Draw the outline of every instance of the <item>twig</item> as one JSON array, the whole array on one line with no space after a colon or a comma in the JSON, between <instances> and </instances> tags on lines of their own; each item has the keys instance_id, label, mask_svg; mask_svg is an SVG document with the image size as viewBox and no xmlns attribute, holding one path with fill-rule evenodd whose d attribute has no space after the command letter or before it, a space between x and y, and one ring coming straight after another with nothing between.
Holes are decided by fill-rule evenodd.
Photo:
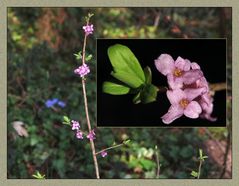
<instances>
[{"instance_id":1,"label":"twig","mask_svg":"<svg viewBox=\"0 0 239 186\"><path fill-rule=\"evenodd\" d=\"M205 127L205 131L211 139L213 139L222 152L225 153L225 151L221 144L217 141L219 140L216 140L210 131L206 128Z\"/></svg>"},{"instance_id":2,"label":"twig","mask_svg":"<svg viewBox=\"0 0 239 186\"><path fill-rule=\"evenodd\" d=\"M157 151L157 146L155 146L155 148L156 154L155 152L156 156L157 168L156 178L159 178L160 170L159 158L158 149Z\"/></svg>"},{"instance_id":3,"label":"twig","mask_svg":"<svg viewBox=\"0 0 239 186\"><path fill-rule=\"evenodd\" d=\"M83 77L82 79L82 85L84 100L85 111L86 115L87 125L88 127L88 131L91 132L91 126L89 117L88 106L87 96L85 84L86 81ZM95 168L96 178L99 179L100 179L99 173L99 169L97 159L95 152L95 148L94 141L92 140L90 140L90 142L93 158ZM85 64L85 52L87 36L85 33L83 48L82 53L82 64ZM87 20L87 24L88 26L88 22Z\"/></svg>"},{"instance_id":4,"label":"twig","mask_svg":"<svg viewBox=\"0 0 239 186\"><path fill-rule=\"evenodd\" d=\"M201 178L200 177L201 172L201 168L203 161L204 160L200 160L198 171L197 179Z\"/></svg>"},{"instance_id":5,"label":"twig","mask_svg":"<svg viewBox=\"0 0 239 186\"><path fill-rule=\"evenodd\" d=\"M102 152L115 148L119 147L125 144L123 143L116 145L103 149L100 151L95 153L95 155L100 154Z\"/></svg>"},{"instance_id":6,"label":"twig","mask_svg":"<svg viewBox=\"0 0 239 186\"><path fill-rule=\"evenodd\" d=\"M226 90L227 86L226 87L226 83L222 82L224 83L217 83L209 84L210 90L213 91L217 91Z\"/></svg>"},{"instance_id":7,"label":"twig","mask_svg":"<svg viewBox=\"0 0 239 186\"><path fill-rule=\"evenodd\" d=\"M160 12L157 12L154 22L154 27L157 28L159 24L160 18Z\"/></svg>"},{"instance_id":8,"label":"twig","mask_svg":"<svg viewBox=\"0 0 239 186\"><path fill-rule=\"evenodd\" d=\"M226 142L226 151L224 155L224 159L223 168L221 173L220 178L224 178L223 177L226 171L227 165L228 154L231 146L231 140L230 129L228 126L227 144Z\"/></svg>"},{"instance_id":9,"label":"twig","mask_svg":"<svg viewBox=\"0 0 239 186\"><path fill-rule=\"evenodd\" d=\"M191 176L193 176L195 178L200 179L202 165L206 158L207 160L208 156L203 155L203 153L202 149L199 149L199 155L198 160L199 158L199 164L197 172L195 171L191 171Z\"/></svg>"}]
</instances>

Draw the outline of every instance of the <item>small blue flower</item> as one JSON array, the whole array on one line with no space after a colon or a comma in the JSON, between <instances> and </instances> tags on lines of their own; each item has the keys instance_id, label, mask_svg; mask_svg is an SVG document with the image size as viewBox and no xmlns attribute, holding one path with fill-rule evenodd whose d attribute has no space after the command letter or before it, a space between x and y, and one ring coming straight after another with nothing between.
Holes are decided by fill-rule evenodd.
<instances>
[{"instance_id":1,"label":"small blue flower","mask_svg":"<svg viewBox=\"0 0 239 186\"><path fill-rule=\"evenodd\" d=\"M55 105L54 104L52 101L52 99L51 101L50 99L46 101L45 104L47 108L49 108Z\"/></svg>"},{"instance_id":2,"label":"small blue flower","mask_svg":"<svg viewBox=\"0 0 239 186\"><path fill-rule=\"evenodd\" d=\"M64 108L66 105L66 103L62 101L58 101L57 103L60 107Z\"/></svg>"},{"instance_id":3,"label":"small blue flower","mask_svg":"<svg viewBox=\"0 0 239 186\"><path fill-rule=\"evenodd\" d=\"M45 103L46 107L49 108L55 105L59 100L56 98L52 99L48 99Z\"/></svg>"},{"instance_id":4,"label":"small blue flower","mask_svg":"<svg viewBox=\"0 0 239 186\"><path fill-rule=\"evenodd\" d=\"M58 98L54 98L53 100L52 98L52 103L55 104L60 101L59 100Z\"/></svg>"}]
</instances>

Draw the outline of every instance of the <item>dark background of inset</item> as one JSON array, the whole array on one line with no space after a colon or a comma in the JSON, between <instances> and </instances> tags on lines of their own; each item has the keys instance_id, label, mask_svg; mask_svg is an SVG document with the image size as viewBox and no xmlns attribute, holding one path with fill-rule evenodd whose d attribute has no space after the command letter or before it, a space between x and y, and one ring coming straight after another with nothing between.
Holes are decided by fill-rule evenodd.
<instances>
[{"instance_id":1,"label":"dark background of inset","mask_svg":"<svg viewBox=\"0 0 239 186\"><path fill-rule=\"evenodd\" d=\"M167 86L167 79L155 68L154 61L161 54L166 53L171 55L175 61L178 56L189 59L192 62L197 62L201 67L208 82L213 83L226 82L226 39L97 39L97 126L102 127L217 127L226 126L226 91L217 91L214 97L214 110L212 115L218 118L216 122L211 122L205 119L191 119L184 116L167 125L163 123L161 117L168 111L170 104L166 96L166 93L159 93L156 101L148 104L133 104L132 100L134 95L113 95L102 93L102 82L114 79L110 74L112 67L107 54L108 47L115 44L122 44L128 46L136 56L143 68L149 66L152 72L152 83L157 86Z\"/></svg>"}]
</instances>

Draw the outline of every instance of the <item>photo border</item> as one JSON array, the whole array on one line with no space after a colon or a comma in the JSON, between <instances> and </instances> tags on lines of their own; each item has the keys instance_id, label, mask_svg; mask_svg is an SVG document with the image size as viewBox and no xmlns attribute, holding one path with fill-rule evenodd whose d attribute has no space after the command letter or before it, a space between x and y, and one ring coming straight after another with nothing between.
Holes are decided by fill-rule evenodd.
<instances>
[{"instance_id":1,"label":"photo border","mask_svg":"<svg viewBox=\"0 0 239 186\"><path fill-rule=\"evenodd\" d=\"M190 185L194 186L198 185L205 186L205 184L209 184L211 186L234 186L239 184L239 170L238 166L232 166L232 179L202 179L198 180L190 179L136 179L132 180L122 179L103 179L99 180L95 179L48 179L44 180L24 179L7 179L7 121L7 7L127 7L173 7L232 7L232 85L233 89L232 90L233 103L232 110L232 131L239 131L239 126L236 121L239 121L239 116L238 112L239 108L239 83L239 79L237 76L239 73L239 63L238 65L239 57L239 31L236 29L239 28L239 0L233 0L226 1L216 0L211 0L210 2L198 0L191 2L185 0L171 1L167 2L163 0L136 0L129 3L124 0L111 1L109 0L61 0L63 1L55 0L43 0L39 1L25 0L2 0L0 3L0 25L2 26L0 30L0 37L2 42L0 44L0 60L1 64L0 73L2 76L0 80L0 93L1 97L0 102L1 107L0 112L1 124L0 137L1 135L0 148L0 181L1 185L15 185L19 186L32 185L50 185L67 186L79 184L86 185L104 185L108 186L115 185L122 185L126 186L137 185L179 185L177 186L186 185ZM239 135L237 132L233 132L232 139L232 146L232 155L233 153L232 165L239 165Z\"/></svg>"}]
</instances>

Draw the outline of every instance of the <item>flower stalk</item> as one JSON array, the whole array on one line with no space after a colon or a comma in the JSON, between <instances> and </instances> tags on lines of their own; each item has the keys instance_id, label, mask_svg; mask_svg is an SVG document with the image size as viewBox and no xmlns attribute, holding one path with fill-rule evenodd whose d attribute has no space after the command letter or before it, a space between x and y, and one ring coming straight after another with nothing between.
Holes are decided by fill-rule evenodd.
<instances>
[{"instance_id":1,"label":"flower stalk","mask_svg":"<svg viewBox=\"0 0 239 186\"><path fill-rule=\"evenodd\" d=\"M92 131L91 126L89 115L88 106L87 96L86 89L86 80L83 76L82 81L82 87L84 100L84 104L86 116L87 123L89 134ZM97 159L95 151L95 147L94 140L90 140L90 144L92 152L95 169L96 177L98 179L100 179L99 170L98 162ZM82 65L86 64L85 63L85 52L87 40L87 35L89 35L85 32L83 47L82 52ZM87 19L87 26L89 23L89 19Z\"/></svg>"},{"instance_id":2,"label":"flower stalk","mask_svg":"<svg viewBox=\"0 0 239 186\"><path fill-rule=\"evenodd\" d=\"M194 169L191 173L191 177L192 176L195 178L200 179L202 165L206 158L207 160L208 156L203 155L203 153L202 149L199 149L199 158L198 156L199 162L198 171L194 171Z\"/></svg>"},{"instance_id":3,"label":"flower stalk","mask_svg":"<svg viewBox=\"0 0 239 186\"><path fill-rule=\"evenodd\" d=\"M125 141L120 144L114 145L110 147L103 149L100 151L95 153L95 155L97 155L103 152L105 152L111 149L113 149L119 147L128 143L129 141L130 143L130 140L126 140L128 141Z\"/></svg>"}]
</instances>

